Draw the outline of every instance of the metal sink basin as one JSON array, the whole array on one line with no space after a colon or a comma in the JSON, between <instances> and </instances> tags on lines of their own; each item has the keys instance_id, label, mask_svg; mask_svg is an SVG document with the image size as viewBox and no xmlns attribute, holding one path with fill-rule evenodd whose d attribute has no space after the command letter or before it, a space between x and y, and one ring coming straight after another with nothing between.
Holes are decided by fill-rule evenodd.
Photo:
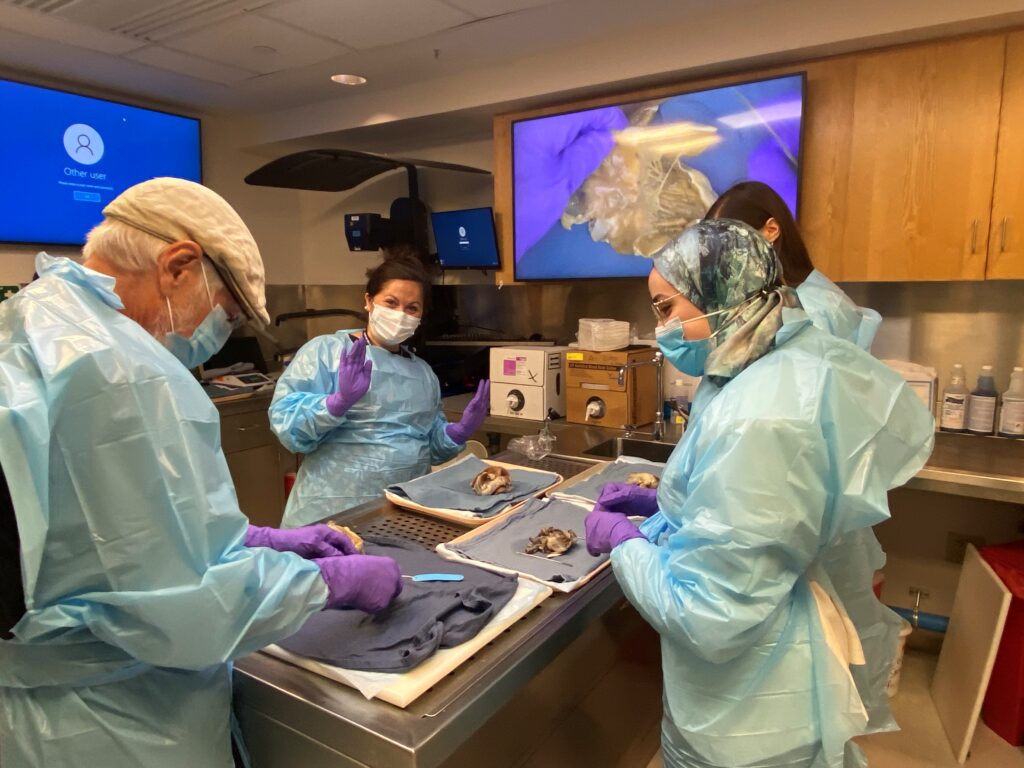
<instances>
[{"instance_id":1,"label":"metal sink basin","mask_svg":"<svg viewBox=\"0 0 1024 768\"><path fill-rule=\"evenodd\" d=\"M584 452L585 455L613 459L623 455L636 457L658 462L666 462L675 447L675 444L641 439L618 437L596 445Z\"/></svg>"}]
</instances>

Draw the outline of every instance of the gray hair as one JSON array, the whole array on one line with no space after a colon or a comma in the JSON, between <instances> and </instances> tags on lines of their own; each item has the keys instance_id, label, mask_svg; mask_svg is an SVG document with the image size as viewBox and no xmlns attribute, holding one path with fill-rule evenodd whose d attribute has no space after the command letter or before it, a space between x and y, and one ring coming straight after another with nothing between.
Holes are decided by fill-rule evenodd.
<instances>
[{"instance_id":1,"label":"gray hair","mask_svg":"<svg viewBox=\"0 0 1024 768\"><path fill-rule=\"evenodd\" d=\"M143 272L153 267L160 252L167 247L168 243L143 231L119 221L106 218L89 232L82 253L84 260L98 255L118 268L133 272Z\"/></svg>"}]
</instances>

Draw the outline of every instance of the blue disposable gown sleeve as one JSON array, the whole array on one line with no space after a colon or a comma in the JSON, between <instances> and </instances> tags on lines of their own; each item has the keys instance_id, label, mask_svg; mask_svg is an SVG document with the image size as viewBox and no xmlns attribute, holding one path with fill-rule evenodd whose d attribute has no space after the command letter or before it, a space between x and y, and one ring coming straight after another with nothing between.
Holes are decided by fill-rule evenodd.
<instances>
[{"instance_id":1,"label":"blue disposable gown sleeve","mask_svg":"<svg viewBox=\"0 0 1024 768\"><path fill-rule=\"evenodd\" d=\"M183 403L206 397L193 381L195 392L183 391L163 381L141 383L103 372L103 363L119 367L120 361L105 354L80 358L56 408L47 408L44 382L0 361L0 380L20 394L15 404L6 402L0 389L0 431L10 455L27 446L34 452L27 472L44 481L50 475L50 494L38 497L51 505L63 503L57 494L69 489L76 510L50 508L48 516L37 515L36 497L22 494L22 484L12 485L24 551L68 548L73 529L79 546L90 549L79 573L71 566L35 579L35 565L25 577L28 611L13 631L20 642L46 643L77 627L85 627L96 638L142 662L160 667L199 670L248 654L297 631L308 617L325 606L328 590L317 565L294 554L243 546L248 522L240 510L219 440L219 421L199 422L185 415ZM46 462L58 441L60 463ZM53 433L46 432L46 421L57 418ZM93 561L103 566L101 571L88 571Z\"/></svg>"},{"instance_id":2,"label":"blue disposable gown sleeve","mask_svg":"<svg viewBox=\"0 0 1024 768\"><path fill-rule=\"evenodd\" d=\"M463 446L455 442L447 433L448 422L441 404L440 386L435 377L437 415L428 437L431 457L431 465L437 465L446 462L458 455L462 451Z\"/></svg>"},{"instance_id":3,"label":"blue disposable gown sleeve","mask_svg":"<svg viewBox=\"0 0 1024 768\"><path fill-rule=\"evenodd\" d=\"M280 553L266 548L246 548L239 543L220 555L220 559L194 580L135 593L127 582L119 591L85 594L70 600L61 607L68 613L78 613L93 635L138 660L156 666L198 671L251 653L295 633L311 614L323 609L329 592L317 565L292 553Z\"/></svg>"},{"instance_id":4,"label":"blue disposable gown sleeve","mask_svg":"<svg viewBox=\"0 0 1024 768\"><path fill-rule=\"evenodd\" d=\"M673 489L658 500L685 498L683 511L671 516L686 522L659 545L643 539L632 539L615 548L611 556L614 572L628 599L657 631L714 664L728 661L755 645L774 613L789 608L793 586L813 561L818 552L827 493L822 481L829 469L819 433L809 425L775 421L740 424L721 429L704 448L685 489Z\"/></svg>"},{"instance_id":5,"label":"blue disposable gown sleeve","mask_svg":"<svg viewBox=\"0 0 1024 768\"><path fill-rule=\"evenodd\" d=\"M326 409L327 396L335 390L339 358L343 347L332 335L312 339L300 349L277 382L269 413L271 428L285 448L293 453L311 454L333 430L345 422L345 416L335 417Z\"/></svg>"}]
</instances>

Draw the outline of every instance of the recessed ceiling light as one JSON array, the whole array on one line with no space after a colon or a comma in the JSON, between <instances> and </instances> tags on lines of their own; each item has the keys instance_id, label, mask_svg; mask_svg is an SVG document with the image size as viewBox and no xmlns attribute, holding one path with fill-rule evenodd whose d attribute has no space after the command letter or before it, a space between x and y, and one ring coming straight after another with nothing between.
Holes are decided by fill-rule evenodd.
<instances>
[{"instance_id":1,"label":"recessed ceiling light","mask_svg":"<svg viewBox=\"0 0 1024 768\"><path fill-rule=\"evenodd\" d=\"M331 76L331 80L339 84L356 86L364 84L368 81L365 77L353 74L336 74Z\"/></svg>"}]
</instances>

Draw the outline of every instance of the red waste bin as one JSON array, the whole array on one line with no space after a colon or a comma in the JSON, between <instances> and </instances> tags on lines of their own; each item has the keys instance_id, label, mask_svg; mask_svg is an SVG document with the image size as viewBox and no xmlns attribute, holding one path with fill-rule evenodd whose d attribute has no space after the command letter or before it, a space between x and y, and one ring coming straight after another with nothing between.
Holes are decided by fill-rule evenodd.
<instances>
[{"instance_id":1,"label":"red waste bin","mask_svg":"<svg viewBox=\"0 0 1024 768\"><path fill-rule=\"evenodd\" d=\"M296 472L286 472L283 478L284 484L285 500L287 500L294 485L296 477Z\"/></svg>"},{"instance_id":2,"label":"red waste bin","mask_svg":"<svg viewBox=\"0 0 1024 768\"><path fill-rule=\"evenodd\" d=\"M1012 745L1018 746L1024 744L1024 540L1010 544L983 547L978 551L1012 593L1011 604L982 710L982 718L991 729Z\"/></svg>"}]
</instances>

